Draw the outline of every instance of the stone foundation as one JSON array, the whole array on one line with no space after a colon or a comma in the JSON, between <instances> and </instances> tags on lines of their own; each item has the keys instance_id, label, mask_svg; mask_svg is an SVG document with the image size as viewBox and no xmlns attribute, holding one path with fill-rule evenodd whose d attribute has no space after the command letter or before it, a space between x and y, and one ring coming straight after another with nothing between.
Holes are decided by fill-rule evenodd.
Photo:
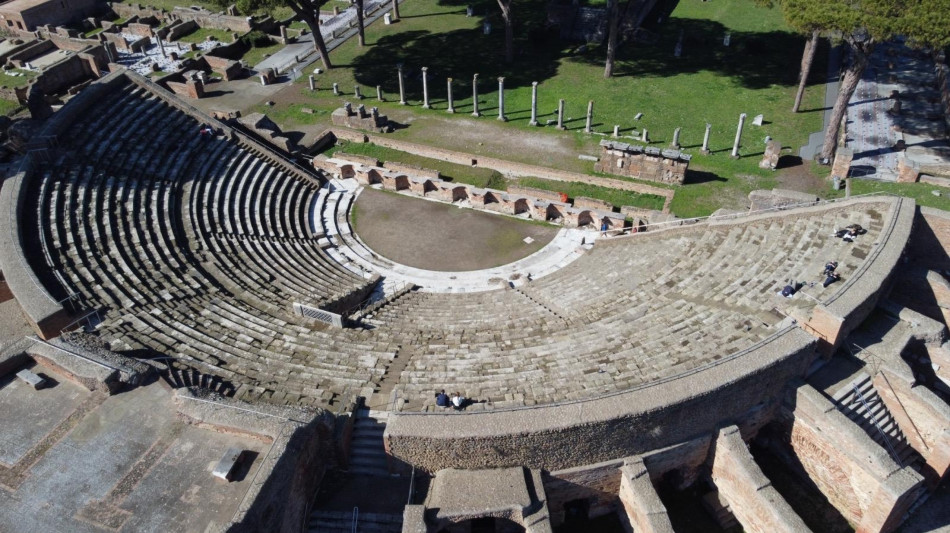
<instances>
[{"instance_id":1,"label":"stone foundation","mask_svg":"<svg viewBox=\"0 0 950 533\"><path fill-rule=\"evenodd\" d=\"M595 165L595 171L663 183L674 184L683 185L691 156L675 150L663 150L607 140L603 140L600 144L602 148L601 159Z\"/></svg>"}]
</instances>

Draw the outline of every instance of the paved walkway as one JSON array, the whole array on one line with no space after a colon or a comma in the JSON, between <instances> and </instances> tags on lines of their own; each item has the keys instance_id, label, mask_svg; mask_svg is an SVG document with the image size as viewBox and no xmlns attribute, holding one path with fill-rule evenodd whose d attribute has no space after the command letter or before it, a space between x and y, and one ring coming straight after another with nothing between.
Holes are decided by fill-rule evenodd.
<instances>
[{"instance_id":1,"label":"paved walkway","mask_svg":"<svg viewBox=\"0 0 950 533\"><path fill-rule=\"evenodd\" d=\"M833 47L829 54L829 58L826 81L826 89L823 104L824 109L822 126L822 130L810 134L807 144L800 149L800 157L804 160L813 160L820 151L824 142L825 132L831 119L831 114L837 95L840 85L839 73L841 58L841 47Z\"/></svg>"},{"instance_id":2,"label":"paved walkway","mask_svg":"<svg viewBox=\"0 0 950 533\"><path fill-rule=\"evenodd\" d=\"M516 286L526 283L529 277L537 279L557 271L580 257L591 248L599 234L595 231L570 228L562 228L550 243L536 253L507 265L475 271L459 272L444 272L421 269L393 263L385 264L373 257L373 253L349 228L349 221L340 221L346 226L338 230L353 238L346 240L357 244L328 250L331 256L345 266L360 275L367 271L377 272L385 278L385 284L394 291L406 284L415 284L425 292L456 293L489 291L503 288L505 280ZM355 197L363 190L354 179L332 180L327 186L331 192L342 191ZM315 213L314 226L320 227L326 219L322 213Z\"/></svg>"},{"instance_id":3,"label":"paved walkway","mask_svg":"<svg viewBox=\"0 0 950 533\"><path fill-rule=\"evenodd\" d=\"M307 66L319 60L319 56L314 46L312 33L307 33L253 67L257 72L267 68L274 68L278 73L291 72L302 73ZM355 4L342 11L337 15L321 16L321 33L330 52L358 33L356 27L357 21ZM391 0L366 0L364 6L364 27L383 17L391 4Z\"/></svg>"}]
</instances>

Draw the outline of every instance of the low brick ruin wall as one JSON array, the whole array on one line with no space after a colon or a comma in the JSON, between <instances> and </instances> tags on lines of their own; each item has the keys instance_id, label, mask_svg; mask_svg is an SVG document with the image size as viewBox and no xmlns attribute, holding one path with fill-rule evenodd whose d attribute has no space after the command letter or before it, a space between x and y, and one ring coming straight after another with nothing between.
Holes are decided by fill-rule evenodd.
<instances>
[{"instance_id":1,"label":"low brick ruin wall","mask_svg":"<svg viewBox=\"0 0 950 533\"><path fill-rule=\"evenodd\" d=\"M654 195L665 198L663 212L667 214L674 194L673 190L642 184L607 178L603 178L503 160L495 158L468 154L395 139L379 135L372 135L357 131L335 128L331 131L337 138L357 142L369 142L382 146L430 158L468 166L491 168L507 176L520 177L535 177L555 181L576 182L616 189Z\"/></svg>"},{"instance_id":2,"label":"low brick ruin wall","mask_svg":"<svg viewBox=\"0 0 950 533\"><path fill-rule=\"evenodd\" d=\"M341 159L318 156L311 160L315 168L341 178L355 178L362 186L381 184L384 189L422 197L431 198L449 203L466 200L475 208L511 215L527 214L530 218L552 222L568 227L593 227L599 229L605 223L610 230L622 229L625 224L625 216L607 211L601 211L536 197L523 196L493 189L481 189L469 185L406 174L381 167L367 165Z\"/></svg>"},{"instance_id":3,"label":"low brick ruin wall","mask_svg":"<svg viewBox=\"0 0 950 533\"><path fill-rule=\"evenodd\" d=\"M451 467L474 469L503 467L521 465L553 471L639 454L684 442L714 432L723 422L740 423L758 406L774 402L789 381L802 376L813 360L816 340L799 328L789 327L747 349L725 358L710 366L624 392L594 399L535 407L461 414L449 413L391 413L384 439L387 451L395 457L429 472Z\"/></svg>"}]
</instances>

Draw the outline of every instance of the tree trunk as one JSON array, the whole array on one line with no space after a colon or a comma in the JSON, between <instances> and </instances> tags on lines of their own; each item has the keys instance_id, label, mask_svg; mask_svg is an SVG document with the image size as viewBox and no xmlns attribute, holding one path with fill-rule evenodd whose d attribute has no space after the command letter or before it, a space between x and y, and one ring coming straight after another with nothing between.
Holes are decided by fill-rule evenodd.
<instances>
[{"instance_id":1,"label":"tree trunk","mask_svg":"<svg viewBox=\"0 0 950 533\"><path fill-rule=\"evenodd\" d=\"M319 54L325 70L329 70L333 68L325 42L317 19L313 19L305 20L312 33L315 47Z\"/></svg>"},{"instance_id":2,"label":"tree trunk","mask_svg":"<svg viewBox=\"0 0 950 533\"><path fill-rule=\"evenodd\" d=\"M807 81L817 48L818 44L819 30L814 30L810 39L806 44L801 64L799 83L799 87L794 102L792 112L796 114L799 110L802 98L806 87Z\"/></svg>"},{"instance_id":3,"label":"tree trunk","mask_svg":"<svg viewBox=\"0 0 950 533\"><path fill-rule=\"evenodd\" d=\"M392 12L393 20L397 20L400 18L398 0L392 0Z\"/></svg>"},{"instance_id":4,"label":"tree trunk","mask_svg":"<svg viewBox=\"0 0 950 533\"><path fill-rule=\"evenodd\" d=\"M357 17L358 27L358 40L360 47L365 46L364 18L364 11L363 7L364 3L364 0L355 0L356 13Z\"/></svg>"},{"instance_id":5,"label":"tree trunk","mask_svg":"<svg viewBox=\"0 0 950 533\"><path fill-rule=\"evenodd\" d=\"M513 24L511 10L511 0L497 0L502 12L502 17L505 24L505 61L509 64L513 62Z\"/></svg>"},{"instance_id":6,"label":"tree trunk","mask_svg":"<svg viewBox=\"0 0 950 533\"><path fill-rule=\"evenodd\" d=\"M838 134L842 121L846 114L848 104L863 74L868 62L868 56L873 49L873 43L861 44L850 43L853 56L853 60L846 70L842 79L829 124L825 133L824 143L818 156L821 162L830 164L831 159L834 154L838 139Z\"/></svg>"},{"instance_id":7,"label":"tree trunk","mask_svg":"<svg viewBox=\"0 0 950 533\"><path fill-rule=\"evenodd\" d=\"M612 77L619 29L619 0L609 0L608 13L608 20L609 28L608 33L607 54L604 75L605 79Z\"/></svg>"}]
</instances>

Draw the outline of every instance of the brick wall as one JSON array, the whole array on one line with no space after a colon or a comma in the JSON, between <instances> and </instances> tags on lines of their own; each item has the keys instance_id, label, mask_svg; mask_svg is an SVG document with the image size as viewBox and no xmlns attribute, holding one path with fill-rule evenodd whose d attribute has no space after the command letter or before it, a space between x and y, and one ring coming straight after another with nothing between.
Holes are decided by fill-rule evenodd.
<instances>
[{"instance_id":1,"label":"brick wall","mask_svg":"<svg viewBox=\"0 0 950 533\"><path fill-rule=\"evenodd\" d=\"M660 196L666 199L663 209L663 213L668 213L670 204L674 194L673 190L625 181L591 176L493 158L452 151L394 139L378 135L368 135L361 132L348 133L342 128L333 128L338 138L363 138L367 140L355 142L371 142L378 145L427 157L464 165L490 168L498 171L505 175L517 177L535 177L556 181L578 182L610 188Z\"/></svg>"}]
</instances>

